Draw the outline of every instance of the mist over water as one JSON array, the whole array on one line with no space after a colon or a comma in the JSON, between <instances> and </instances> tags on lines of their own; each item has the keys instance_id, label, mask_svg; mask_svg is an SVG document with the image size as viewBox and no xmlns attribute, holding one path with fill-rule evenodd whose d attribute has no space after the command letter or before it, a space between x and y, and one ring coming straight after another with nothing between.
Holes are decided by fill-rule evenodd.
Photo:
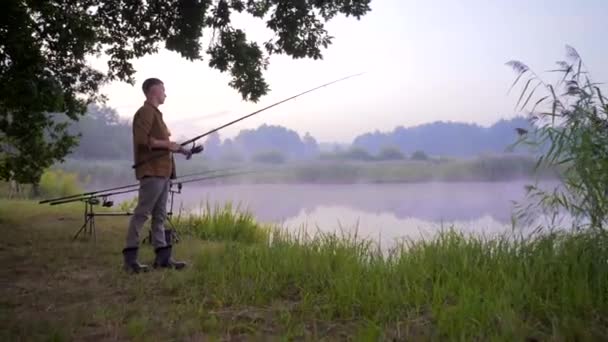
<instances>
[{"instance_id":1,"label":"mist over water","mask_svg":"<svg viewBox=\"0 0 608 342\"><path fill-rule=\"evenodd\" d=\"M304 229L311 234L317 231L356 233L358 237L369 238L387 245L400 238L415 239L432 236L440 230L452 227L460 231L488 236L512 231L513 201L525 201L525 186L531 182L522 180L505 182L434 182L428 183L320 185L297 184L251 184L217 185L185 184L180 194L176 194L173 210L176 214L179 209L196 213L208 204L212 206L231 202L241 210L246 210L252 213L257 221L275 224L294 232L300 232ZM547 182L543 186L554 187L557 183ZM528 231L528 227L517 227Z\"/></svg>"},{"instance_id":2,"label":"mist over water","mask_svg":"<svg viewBox=\"0 0 608 342\"><path fill-rule=\"evenodd\" d=\"M524 182L492 183L462 183L367 184L323 185L303 185L267 184L192 186L184 187L179 199L187 206L197 206L201 201L215 203L234 202L252 211L261 222L276 222L291 219L300 214L311 214L320 208L329 207L345 207L357 212L371 214L390 213L398 219L416 218L427 221L454 220L472 220L484 215L489 215L499 222L506 223L510 222L510 200L522 198Z\"/></svg>"}]
</instances>

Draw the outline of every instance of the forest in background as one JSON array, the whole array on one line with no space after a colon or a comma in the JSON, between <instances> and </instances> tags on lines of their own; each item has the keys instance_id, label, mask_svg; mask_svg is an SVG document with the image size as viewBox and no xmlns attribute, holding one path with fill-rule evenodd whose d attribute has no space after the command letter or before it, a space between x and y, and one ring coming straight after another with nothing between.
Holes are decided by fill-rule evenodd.
<instances>
[{"instance_id":1,"label":"forest in background","mask_svg":"<svg viewBox=\"0 0 608 342\"><path fill-rule=\"evenodd\" d=\"M508 147L517 140L516 128L530 128L530 123L523 117L517 117L509 120L500 120L489 127L484 127L476 124L438 121L411 127L400 126L391 131L384 132L376 131L363 134L356 137L351 144L327 143L319 143L309 132L301 136L294 130L281 126L264 124L254 129L243 129L234 138L223 138L217 131L198 142L204 144L205 150L198 158L212 161L235 162L264 162L279 163L291 161L331 160L379 161L414 159L423 160L430 157L443 158L469 158L485 155L501 155L506 153ZM79 145L68 155L68 159L85 160L132 160L132 144L130 119L121 118L113 108L93 104L89 107L88 114L77 122L70 122L70 133L81 134ZM531 153L519 147L514 153L526 155ZM185 140L190 137L181 137L178 142Z\"/></svg>"}]
</instances>

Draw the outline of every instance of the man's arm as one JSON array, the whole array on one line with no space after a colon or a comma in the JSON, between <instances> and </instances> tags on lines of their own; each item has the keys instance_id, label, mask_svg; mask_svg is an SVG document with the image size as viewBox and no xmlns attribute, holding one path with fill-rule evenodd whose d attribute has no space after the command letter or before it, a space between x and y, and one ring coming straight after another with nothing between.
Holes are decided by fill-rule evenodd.
<instances>
[{"instance_id":1,"label":"man's arm","mask_svg":"<svg viewBox=\"0 0 608 342\"><path fill-rule=\"evenodd\" d=\"M149 140L149 144L152 149L165 149L169 150L173 152L182 152L183 148L178 144L172 141L168 140L163 140L150 137Z\"/></svg>"},{"instance_id":2,"label":"man's arm","mask_svg":"<svg viewBox=\"0 0 608 342\"><path fill-rule=\"evenodd\" d=\"M145 147L149 149L154 148L156 144L153 144L149 137L150 133L153 123L154 119L154 115L148 110L143 109L139 111L135 116L133 122L133 132L134 142L136 145Z\"/></svg>"},{"instance_id":3,"label":"man's arm","mask_svg":"<svg viewBox=\"0 0 608 342\"><path fill-rule=\"evenodd\" d=\"M135 116L133 123L133 131L135 143L138 145L147 147L149 149L159 149L168 150L174 152L182 152L182 147L178 144L169 140L157 139L149 136L154 120L154 113L149 110L142 110Z\"/></svg>"}]
</instances>

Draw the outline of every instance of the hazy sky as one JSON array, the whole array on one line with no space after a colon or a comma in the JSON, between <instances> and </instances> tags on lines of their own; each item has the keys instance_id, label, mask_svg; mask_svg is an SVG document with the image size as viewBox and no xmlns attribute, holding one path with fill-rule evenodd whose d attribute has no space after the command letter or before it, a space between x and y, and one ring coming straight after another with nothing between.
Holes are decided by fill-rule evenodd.
<instances>
[{"instance_id":1,"label":"hazy sky","mask_svg":"<svg viewBox=\"0 0 608 342\"><path fill-rule=\"evenodd\" d=\"M109 96L109 105L115 108L121 116L130 118L143 101L141 82L148 77L160 77L165 83L168 97L161 109L175 137L197 135L285 98L343 76L361 72L366 74L318 90L244 120L219 132L223 138L234 136L240 129L257 127L263 123L281 125L295 130L302 135L308 131L321 142L333 141L350 142L356 135L371 131L389 131L400 125L409 126L438 120L470 122L488 125L501 118L513 118L518 93L506 94L516 74L504 64L511 59L523 61L537 72L552 77L544 71L555 68L555 61L565 59L565 45L569 44L579 51L596 82L608 81L608 46L603 39L608 31L608 0L371 0L372 11L359 21L353 18L337 17L326 25L335 42L324 52L324 60L293 60L286 56L273 56L265 75L272 91L256 104L243 102L238 92L228 86L229 76L208 68L208 60L189 62L174 53L164 52L135 61L137 84L113 83L102 90ZM262 43L271 36L263 23L244 16L235 19L235 23L251 25L248 37ZM210 39L203 36L204 47Z\"/></svg>"}]
</instances>

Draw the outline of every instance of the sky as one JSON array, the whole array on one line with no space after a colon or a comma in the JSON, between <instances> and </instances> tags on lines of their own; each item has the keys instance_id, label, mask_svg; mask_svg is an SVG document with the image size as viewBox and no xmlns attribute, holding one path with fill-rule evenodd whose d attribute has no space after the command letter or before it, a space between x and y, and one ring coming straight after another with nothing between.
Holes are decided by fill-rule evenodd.
<instances>
[{"instance_id":1,"label":"sky","mask_svg":"<svg viewBox=\"0 0 608 342\"><path fill-rule=\"evenodd\" d=\"M423 0L371 0L371 11L359 20L338 16L327 23L326 28L334 39L321 60L292 59L286 55L272 56L265 77L272 90L257 103L245 103L236 90L228 86L230 76L208 67L208 59L191 62L172 52L166 51L134 61L136 82L134 86L124 83L114 82L101 89L109 98L107 105L116 109L120 116L130 119L144 100L140 85L147 77L158 77L164 81L167 94L166 102L160 108L175 139L195 136L298 93L345 76L363 72L363 75L319 89L239 122L218 132L222 138L233 137L242 129L252 129L264 124L285 126L303 135L308 132L320 142L350 143L357 135L374 131L391 131L398 126L408 127L440 120L473 123L488 126L501 119L509 119L519 114L515 109L519 89L507 93L517 74L504 63L510 60L523 61L542 77L552 80L554 76L546 71L556 67L555 62L565 58L566 44L575 48L582 57L594 80L600 82L608 81L608 45L602 40L608 32L608 0ZM241 15L234 18L234 26L246 29L249 38L262 43L272 36L262 21ZM104 69L104 59L93 60L93 65ZM202 37L205 48L210 37Z\"/></svg>"}]
</instances>

